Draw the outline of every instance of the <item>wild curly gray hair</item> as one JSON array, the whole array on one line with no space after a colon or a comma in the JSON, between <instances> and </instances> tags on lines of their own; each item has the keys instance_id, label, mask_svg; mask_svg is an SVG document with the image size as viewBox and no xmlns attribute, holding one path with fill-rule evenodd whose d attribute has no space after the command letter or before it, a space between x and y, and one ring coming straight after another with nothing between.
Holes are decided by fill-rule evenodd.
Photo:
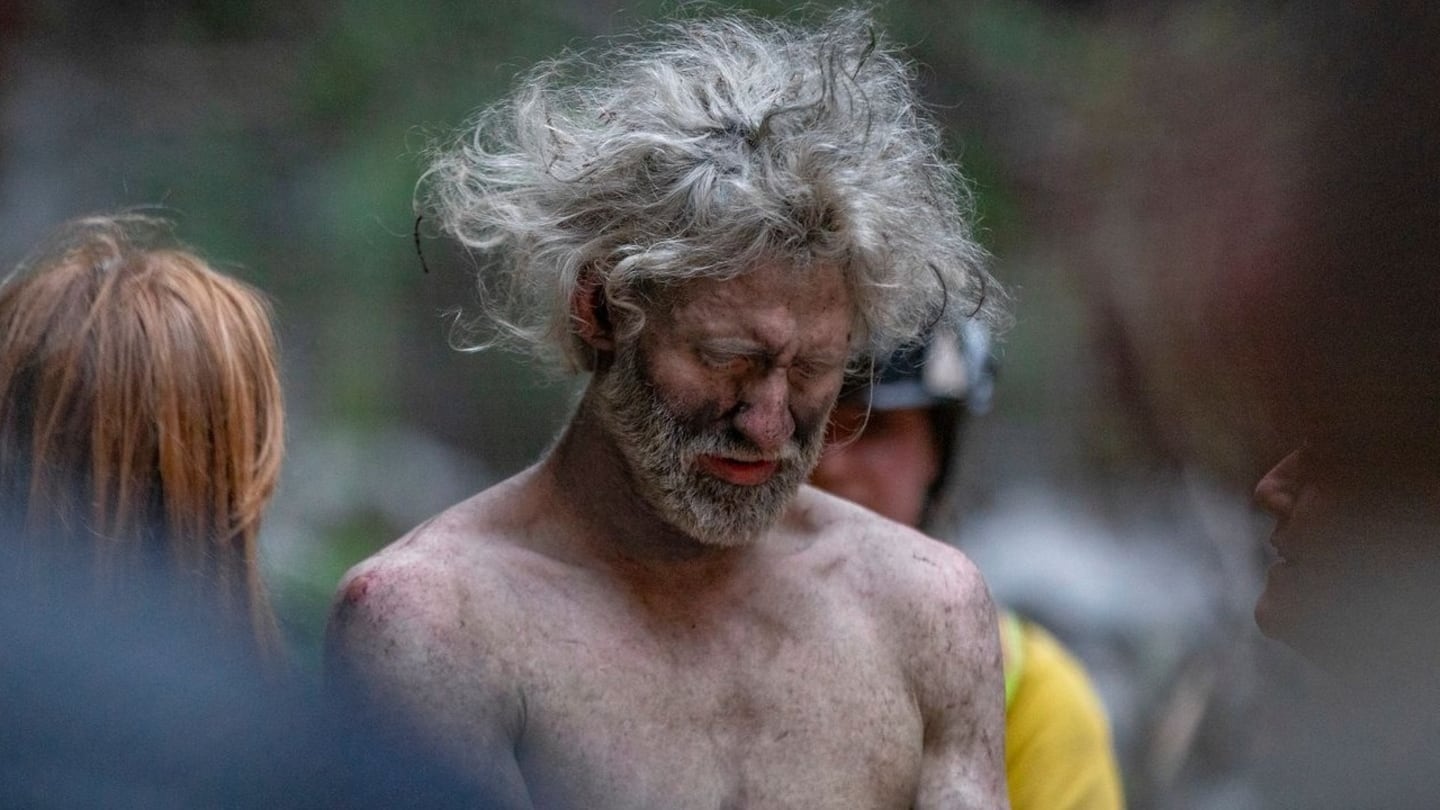
<instances>
[{"instance_id":1,"label":"wild curly gray hair","mask_svg":"<svg viewBox=\"0 0 1440 810\"><path fill-rule=\"evenodd\" d=\"M571 302L579 284L598 284L611 308L638 316L622 320L630 331L642 327L646 298L671 285L702 277L733 277L766 260L834 262L843 269L856 304L854 353L879 356L942 321L1002 318L1003 293L986 271L986 252L971 238L969 190L956 167L942 158L939 132L913 92L913 67L881 39L866 12L837 11L815 29L747 16L663 22L595 51L566 53L523 74L510 97L479 112L458 138L430 150L431 164L417 188L417 210L476 254L484 331L473 333L470 348L503 345L566 359L572 368L591 369L589 350L573 333Z\"/></svg>"}]
</instances>

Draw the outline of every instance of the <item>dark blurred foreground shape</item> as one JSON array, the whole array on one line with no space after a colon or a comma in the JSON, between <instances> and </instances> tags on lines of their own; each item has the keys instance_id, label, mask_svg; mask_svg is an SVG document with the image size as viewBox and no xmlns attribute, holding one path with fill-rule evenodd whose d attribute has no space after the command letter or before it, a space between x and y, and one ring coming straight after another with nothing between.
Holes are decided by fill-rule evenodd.
<instances>
[{"instance_id":1,"label":"dark blurred foreground shape","mask_svg":"<svg viewBox=\"0 0 1440 810\"><path fill-rule=\"evenodd\" d=\"M125 214L71 221L0 286L0 720L0 807L213 807L440 806L461 796L458 783L340 701L285 678L279 634L259 574L256 543L261 516L279 475L284 422L271 328L264 296L161 238L165 223Z\"/></svg>"},{"instance_id":2,"label":"dark blurred foreground shape","mask_svg":"<svg viewBox=\"0 0 1440 810\"><path fill-rule=\"evenodd\" d=\"M0 728L0 807L13 808L474 808L487 806L480 793L428 756L425 749L375 723L339 694L323 694L311 684L280 675L258 659L246 635L216 632L223 622L180 595L162 572L137 575L131 588L99 595L77 559L23 557L0 553Z\"/></svg>"},{"instance_id":3,"label":"dark blurred foreground shape","mask_svg":"<svg viewBox=\"0 0 1440 810\"><path fill-rule=\"evenodd\" d=\"M1145 735L1129 754L1133 807L1440 807L1440 746L1434 718L1440 714L1440 551L1434 506L1440 495L1440 99L1440 6L1409 0L1366 4L1320 0L1286 3L1220 2L1103 5L1084 15L1029 10L1058 34L1023 59L979 61L978 97L991 109L1004 170L1016 187L1036 192L1022 200L1034 226L1010 256L1032 250L1044 272L1058 265L1076 292L1076 309L1058 313L1081 320L1099 363L1059 366L1051 402L1076 402L1088 465L1075 473L1090 487L1112 486L1129 512L1163 508L1163 488L1128 476L1137 467L1156 480L1215 481L1238 503L1266 470L1303 443L1321 444L1339 459L1349 505L1326 532L1346 534L1353 553L1325 566L1335 588L1295 600L1294 610L1309 616L1308 656L1353 661L1344 682L1322 674L1275 641L1254 639L1250 611L1259 588L1241 576L1260 569L1269 523L1199 522L1198 536L1234 562L1212 589L1232 589L1221 632L1196 649L1194 672L1150 720L1160 733ZM1021 297L1021 324L1010 344L1010 358L1058 353L1053 340L1022 343L1048 288L1033 279ZM1114 586L1132 604L1160 612L1164 600L1145 603L1143 580ZM1174 748L1173 767L1151 768L1153 750ZM1186 533L1156 531L1146 545L1158 549ZM1098 581L1127 562L1117 554L1090 576ZM1137 671L1161 656L1154 643L1139 650ZM1162 590L1178 602L1185 584L1174 574ZM1093 626L1080 631L1094 635L1104 615L1072 611ZM1383 564L1378 545L1400 552Z\"/></svg>"},{"instance_id":4,"label":"dark blurred foreground shape","mask_svg":"<svg viewBox=\"0 0 1440 810\"><path fill-rule=\"evenodd\" d=\"M1272 571L1260 607L1268 631L1325 671L1262 651L1259 674L1242 727L1230 738L1246 752L1236 763L1252 774L1255 806L1289 808L1422 808L1440 804L1440 519L1440 50L1440 9L1423 2L1346 3L1323 1L1250 8L1251 30L1226 42L1232 60L1197 78L1187 73L1183 50L1140 83L1159 117L1148 126L1167 137L1138 140L1108 214L1128 223L1124 244L1093 248L1086 281L1096 285L1094 306L1135 422L1146 427L1155 446L1243 487L1299 447L1305 468L1280 506L1275 542L1289 561ZM1237 687L1221 678L1210 692L1223 698ZM1265 535L1243 539L1261 553Z\"/></svg>"},{"instance_id":5,"label":"dark blurred foreground shape","mask_svg":"<svg viewBox=\"0 0 1440 810\"><path fill-rule=\"evenodd\" d=\"M1427 808L1440 803L1440 48L1440 9L1427 2L1395 2L1373 5L1325 3L1314 9L1309 54L1314 80L1329 93L1310 132L1310 168L1297 250L1280 276L1292 295L1274 300L1274 342L1266 346L1280 436L1298 450L1267 478L1259 499L1278 518L1273 541L1285 559L1272 568L1256 614L1267 633L1292 646L1335 678L1299 695L1274 690L1294 726L1288 738L1270 740L1276 762L1267 783L1276 806L1331 808Z\"/></svg>"}]
</instances>

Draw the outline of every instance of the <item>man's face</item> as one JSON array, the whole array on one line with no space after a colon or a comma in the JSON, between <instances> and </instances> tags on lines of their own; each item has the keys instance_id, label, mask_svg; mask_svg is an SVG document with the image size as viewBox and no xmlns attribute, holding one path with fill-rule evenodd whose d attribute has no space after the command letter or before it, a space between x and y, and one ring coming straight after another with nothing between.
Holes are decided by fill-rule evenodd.
<instances>
[{"instance_id":1,"label":"man's face","mask_svg":"<svg viewBox=\"0 0 1440 810\"><path fill-rule=\"evenodd\" d=\"M919 407L888 410L870 410L864 398L847 398L835 407L830 420L833 434L811 476L813 484L905 525L918 526L924 513L929 490L940 472L940 451L929 411Z\"/></svg>"},{"instance_id":2,"label":"man's face","mask_svg":"<svg viewBox=\"0 0 1440 810\"><path fill-rule=\"evenodd\" d=\"M1255 501L1278 520L1270 539L1278 558L1268 569L1265 586L1254 611L1261 630L1342 675L1351 669L1372 670L1381 657L1392 658L1397 645L1414 644L1418 637L1433 635L1434 618L1427 613L1440 601L1434 538L1440 530L1440 487L1433 476L1363 451L1347 450L1328 443L1311 443L1290 454L1265 475L1255 489Z\"/></svg>"},{"instance_id":3,"label":"man's face","mask_svg":"<svg viewBox=\"0 0 1440 810\"><path fill-rule=\"evenodd\" d=\"M598 382L603 418L623 453L639 494L668 522L701 542L720 546L749 543L774 522L809 473L821 449L825 422L841 383L853 310L840 270L825 264L802 269L769 263L730 281L693 281L673 295L666 310L650 314L640 337L617 350L614 364Z\"/></svg>"},{"instance_id":4,"label":"man's face","mask_svg":"<svg viewBox=\"0 0 1440 810\"><path fill-rule=\"evenodd\" d=\"M742 545L773 524L814 465L824 437L825 420L838 392L850 346L851 302L840 269L826 265L797 269L770 263L727 281L694 281L672 295L668 307L650 314L640 337L616 350L615 365L598 381L603 416L626 458L635 489L671 525L710 545Z\"/></svg>"}]
</instances>

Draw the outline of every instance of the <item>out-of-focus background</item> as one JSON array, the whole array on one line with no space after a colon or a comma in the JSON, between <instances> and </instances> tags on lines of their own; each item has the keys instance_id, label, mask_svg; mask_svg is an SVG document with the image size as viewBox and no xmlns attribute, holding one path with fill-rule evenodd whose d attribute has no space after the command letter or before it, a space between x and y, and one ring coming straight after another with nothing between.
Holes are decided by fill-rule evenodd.
<instances>
[{"instance_id":1,"label":"out-of-focus background","mask_svg":"<svg viewBox=\"0 0 1440 810\"><path fill-rule=\"evenodd\" d=\"M1407 296L1409 260L1434 255L1436 233L1409 239L1407 214L1434 202L1435 80L1440 70L1418 18L1428 4L1400 2L1353 11L1341 3L909 1L879 5L876 18L919 61L919 80L978 194L981 232L1000 279L1016 293L1016 325L1001 341L995 408L969 428L948 523L952 539L976 558L999 599L1049 624L1088 664L1111 714L1132 808L1242 808L1270 806L1256 773L1282 739L1265 721L1275 684L1305 675L1253 630L1249 612L1260 583L1267 523L1247 503L1254 480L1300 438L1317 401L1354 413L1394 400L1374 379L1412 350L1394 335L1367 342L1374 312L1429 318L1437 302ZM393 0L0 1L0 258L9 267L64 218L147 204L176 220L180 238L271 295L283 344L290 425L287 467L263 537L267 571L298 665L314 668L329 595L344 569L436 511L534 461L565 418L577 381L545 375L511 356L453 351L449 314L473 301L465 256L423 230L419 258L410 199L428 139L453 130L535 59L676 8L653 0ZM743 6L778 15L789 4L752 2Z\"/></svg>"}]
</instances>

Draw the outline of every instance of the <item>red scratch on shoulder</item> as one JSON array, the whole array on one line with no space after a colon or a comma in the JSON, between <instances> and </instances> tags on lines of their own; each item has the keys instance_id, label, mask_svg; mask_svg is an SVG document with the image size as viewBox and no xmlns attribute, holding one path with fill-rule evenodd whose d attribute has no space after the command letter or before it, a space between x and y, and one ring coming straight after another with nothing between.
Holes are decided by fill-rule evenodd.
<instances>
[{"instance_id":1,"label":"red scratch on shoulder","mask_svg":"<svg viewBox=\"0 0 1440 810\"><path fill-rule=\"evenodd\" d=\"M353 606L364 600L371 588L375 575L371 572L364 572L351 579L345 586L342 596L342 603L346 606Z\"/></svg>"}]
</instances>

